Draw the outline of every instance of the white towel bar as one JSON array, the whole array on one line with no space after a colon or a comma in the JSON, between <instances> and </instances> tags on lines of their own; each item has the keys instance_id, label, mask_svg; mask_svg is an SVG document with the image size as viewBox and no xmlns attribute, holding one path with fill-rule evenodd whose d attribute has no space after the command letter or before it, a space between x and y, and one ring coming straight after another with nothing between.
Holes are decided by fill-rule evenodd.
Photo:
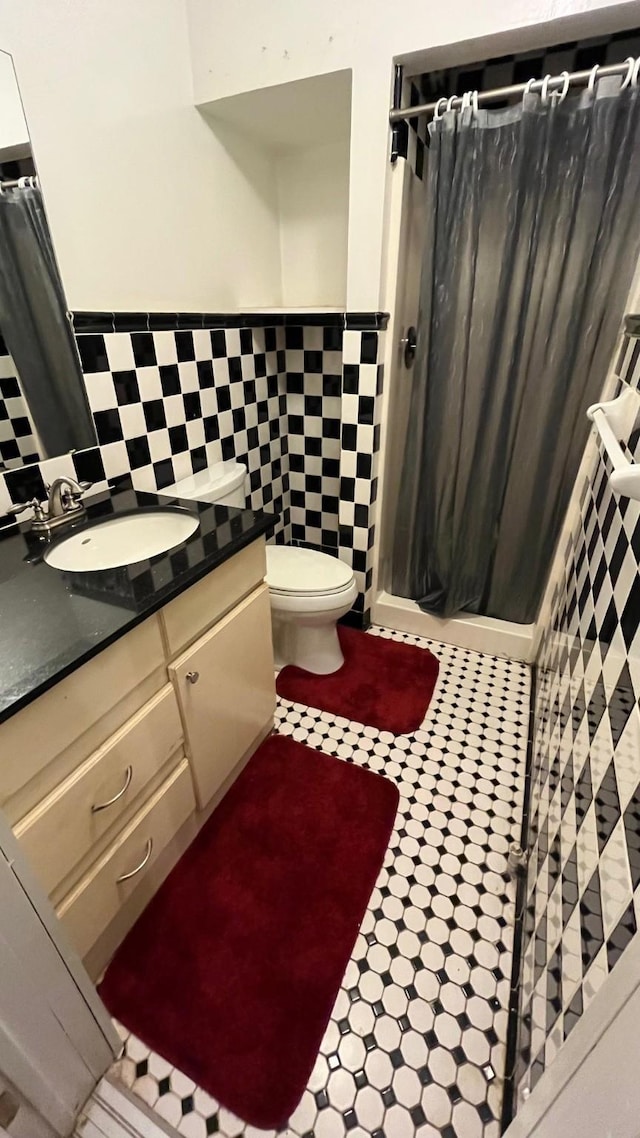
<instances>
[{"instance_id":1,"label":"white towel bar","mask_svg":"<svg viewBox=\"0 0 640 1138\"><path fill-rule=\"evenodd\" d=\"M640 464L630 462L621 447L618 438L630 431L640 410L640 393L633 388L625 387L624 391L614 400L594 404L587 409L587 417L593 421L614 469L609 479L612 489L618 494L640 501Z\"/></svg>"}]
</instances>

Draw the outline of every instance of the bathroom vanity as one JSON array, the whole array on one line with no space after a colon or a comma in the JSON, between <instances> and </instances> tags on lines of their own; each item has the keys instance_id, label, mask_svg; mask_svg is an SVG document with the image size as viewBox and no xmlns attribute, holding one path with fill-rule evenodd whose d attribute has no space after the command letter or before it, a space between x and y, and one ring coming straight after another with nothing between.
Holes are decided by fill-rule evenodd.
<instances>
[{"instance_id":1,"label":"bathroom vanity","mask_svg":"<svg viewBox=\"0 0 640 1138\"><path fill-rule=\"evenodd\" d=\"M265 582L265 535L275 520L265 514L192 502L181 504L200 518L194 537L164 555L107 572L61 573L42 561L44 546L22 531L0 541L0 678L0 804L75 947L94 979L274 722L275 693L269 597ZM89 521L160 504L158 498L128 490L89 508Z\"/></svg>"}]
</instances>

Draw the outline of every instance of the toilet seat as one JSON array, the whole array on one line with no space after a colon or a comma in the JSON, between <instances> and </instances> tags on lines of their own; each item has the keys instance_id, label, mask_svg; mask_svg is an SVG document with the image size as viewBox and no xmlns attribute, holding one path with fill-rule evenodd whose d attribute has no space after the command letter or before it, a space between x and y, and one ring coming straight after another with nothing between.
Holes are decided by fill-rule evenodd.
<instances>
[{"instance_id":1,"label":"toilet seat","mask_svg":"<svg viewBox=\"0 0 640 1138\"><path fill-rule=\"evenodd\" d=\"M267 550L267 569L266 582L272 595L282 597L339 597L352 589L354 581L352 569L340 560L322 552L301 547L269 546Z\"/></svg>"},{"instance_id":2,"label":"toilet seat","mask_svg":"<svg viewBox=\"0 0 640 1138\"><path fill-rule=\"evenodd\" d=\"M292 590L276 589L269 586L270 595L277 597L316 597L320 598L329 597L334 597L338 598L350 591L352 584L351 580L341 587L336 589L329 589L318 591L311 591L302 589Z\"/></svg>"}]
</instances>

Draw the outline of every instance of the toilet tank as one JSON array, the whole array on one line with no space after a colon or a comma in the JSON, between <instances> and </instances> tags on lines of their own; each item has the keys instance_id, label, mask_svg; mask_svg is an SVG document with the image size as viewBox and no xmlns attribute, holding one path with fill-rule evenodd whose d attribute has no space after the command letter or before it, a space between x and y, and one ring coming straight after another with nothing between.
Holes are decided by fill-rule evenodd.
<instances>
[{"instance_id":1,"label":"toilet tank","mask_svg":"<svg viewBox=\"0 0 640 1138\"><path fill-rule=\"evenodd\" d=\"M175 497L230 506L244 507L246 503L246 488L247 468L242 464L231 461L224 461L212 465L200 471L158 491L158 496Z\"/></svg>"}]
</instances>

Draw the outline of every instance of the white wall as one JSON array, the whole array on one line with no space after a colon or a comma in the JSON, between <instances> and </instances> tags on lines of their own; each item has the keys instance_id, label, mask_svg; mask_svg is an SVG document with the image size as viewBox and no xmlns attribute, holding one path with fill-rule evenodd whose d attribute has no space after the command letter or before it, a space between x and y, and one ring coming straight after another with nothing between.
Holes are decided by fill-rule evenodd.
<instances>
[{"instance_id":1,"label":"white wall","mask_svg":"<svg viewBox=\"0 0 640 1138\"><path fill-rule=\"evenodd\" d=\"M12 147L28 145L29 141L29 136L15 76L13 65L10 55L0 50L0 152Z\"/></svg>"},{"instance_id":2,"label":"white wall","mask_svg":"<svg viewBox=\"0 0 640 1138\"><path fill-rule=\"evenodd\" d=\"M279 240L276 219L276 185L271 163L250 144L221 127L215 134L194 107L184 0L4 0L0 8L0 46L13 54L69 306L73 309L113 310L228 311L242 304L272 303L280 284Z\"/></svg>"},{"instance_id":3,"label":"white wall","mask_svg":"<svg viewBox=\"0 0 640 1138\"><path fill-rule=\"evenodd\" d=\"M505 33L501 50L508 51L634 25L640 18L638 0L615 4L604 0L462 0L449 4L428 3L423 0L275 0L239 0L223 8L212 0L186 0L189 17L195 96L198 103L229 96L245 90L301 79L314 74L349 68L353 69L348 287L347 300L350 309L373 310L379 307L390 92L393 57L423 52L423 60L412 69L420 71L425 63L441 66L485 56L488 49L497 53L495 42L490 49L481 43L462 49L462 42ZM554 20L553 28L538 26Z\"/></svg>"},{"instance_id":4,"label":"white wall","mask_svg":"<svg viewBox=\"0 0 640 1138\"><path fill-rule=\"evenodd\" d=\"M346 304L348 206L349 196L349 141L345 141L292 152L278 157L276 163L279 202L282 276L282 303L285 307L326 306L342 307Z\"/></svg>"},{"instance_id":5,"label":"white wall","mask_svg":"<svg viewBox=\"0 0 640 1138\"><path fill-rule=\"evenodd\" d=\"M276 179L280 241L281 290L270 299L273 307L344 307L346 300L347 248L349 187L349 146L351 119L351 71L345 70L242 92L198 105L215 134L222 126L230 137L236 137L261 150Z\"/></svg>"},{"instance_id":6,"label":"white wall","mask_svg":"<svg viewBox=\"0 0 640 1138\"><path fill-rule=\"evenodd\" d=\"M0 8L0 48L12 51L70 308L81 309L227 310L250 305L272 305L281 293L276 181L272 161L236 131L212 129L193 105L203 103L243 91L343 69L353 69L348 290L348 307L369 311L379 305L392 56L428 48L439 63L462 58L463 48L445 49L441 46L504 31L503 49L632 25L640 20L638 0L616 5L603 0L461 0L454 5L428 4L421 0L269 0L240 0L224 6L211 0L4 0ZM580 10L579 23L558 28L557 19ZM535 25L556 18L554 34Z\"/></svg>"}]
</instances>

